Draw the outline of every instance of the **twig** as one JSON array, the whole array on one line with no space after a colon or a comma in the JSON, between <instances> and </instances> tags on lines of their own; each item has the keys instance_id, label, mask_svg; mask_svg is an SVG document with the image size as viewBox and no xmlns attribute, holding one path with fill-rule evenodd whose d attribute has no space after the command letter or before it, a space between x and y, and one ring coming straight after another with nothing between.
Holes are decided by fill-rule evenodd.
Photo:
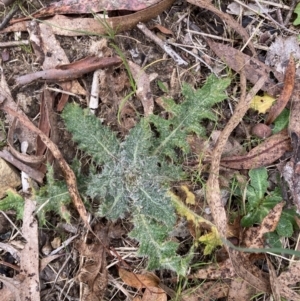
<instances>
[{"instance_id":1,"label":"twig","mask_svg":"<svg viewBox=\"0 0 300 301\"><path fill-rule=\"evenodd\" d=\"M4 6L8 6L14 3L16 0L0 0L0 3L4 5Z\"/></svg>"},{"instance_id":2,"label":"twig","mask_svg":"<svg viewBox=\"0 0 300 301\"><path fill-rule=\"evenodd\" d=\"M186 66L189 64L179 56L168 44L164 42L160 39L154 34L142 23L138 23L137 26L145 35L146 36L153 41L167 53L179 66Z\"/></svg>"},{"instance_id":3,"label":"twig","mask_svg":"<svg viewBox=\"0 0 300 301\"><path fill-rule=\"evenodd\" d=\"M224 207L221 201L219 182L219 174L220 162L222 151L232 131L238 124L248 110L250 103L255 94L259 91L266 81L267 75L261 77L247 95L245 98L246 84L246 78L243 71L241 72L242 92L241 100L238 104L231 118L224 129L220 135L212 155L210 173L206 188L207 198L216 225L221 237L226 237L226 215ZM244 62L240 62L241 68L244 64Z\"/></svg>"},{"instance_id":4,"label":"twig","mask_svg":"<svg viewBox=\"0 0 300 301\"><path fill-rule=\"evenodd\" d=\"M293 13L297 3L297 0L293 0L291 5L289 9L289 11L283 23L284 27L285 26L288 24Z\"/></svg>"},{"instance_id":5,"label":"twig","mask_svg":"<svg viewBox=\"0 0 300 301\"><path fill-rule=\"evenodd\" d=\"M0 48L8 47L12 47L25 45L29 45L29 41L27 40L22 40L20 41L12 41L4 42L0 42Z\"/></svg>"},{"instance_id":6,"label":"twig","mask_svg":"<svg viewBox=\"0 0 300 301\"><path fill-rule=\"evenodd\" d=\"M94 72L93 77L92 85L91 90L89 105L90 111L93 114L95 114L95 112L99 105L99 84L101 72L103 73L104 71L100 69L99 69Z\"/></svg>"},{"instance_id":7,"label":"twig","mask_svg":"<svg viewBox=\"0 0 300 301\"><path fill-rule=\"evenodd\" d=\"M12 8L2 21L0 25L0 30L3 30L5 27L13 17L18 10L19 8L18 6L14 6L16 7Z\"/></svg>"}]
</instances>

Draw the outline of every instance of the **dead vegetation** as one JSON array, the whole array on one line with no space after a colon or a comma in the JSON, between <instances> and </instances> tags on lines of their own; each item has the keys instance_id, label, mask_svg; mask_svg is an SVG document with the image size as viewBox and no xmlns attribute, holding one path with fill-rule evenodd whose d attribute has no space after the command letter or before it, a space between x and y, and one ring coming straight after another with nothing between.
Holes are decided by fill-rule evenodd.
<instances>
[{"instance_id":1,"label":"dead vegetation","mask_svg":"<svg viewBox=\"0 0 300 301\"><path fill-rule=\"evenodd\" d=\"M95 1L4 1L0 2L1 13L0 30L1 69L0 98L1 119L0 184L0 262L1 300L156 300L299 300L300 266L299 240L300 180L299 163L300 133L299 110L299 41L300 5L293 1L242 1L168 0L103 2Z\"/></svg>"}]
</instances>

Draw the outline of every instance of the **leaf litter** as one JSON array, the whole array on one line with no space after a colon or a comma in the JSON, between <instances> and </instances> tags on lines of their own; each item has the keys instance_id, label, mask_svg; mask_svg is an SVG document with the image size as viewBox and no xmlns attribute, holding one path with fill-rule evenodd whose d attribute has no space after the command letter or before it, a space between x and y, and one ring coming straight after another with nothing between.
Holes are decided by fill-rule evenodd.
<instances>
[{"instance_id":1,"label":"leaf litter","mask_svg":"<svg viewBox=\"0 0 300 301\"><path fill-rule=\"evenodd\" d=\"M208 150L211 159L201 162L195 148L183 145L188 134L211 134L211 131L203 131L199 124L198 128L194 127L195 120L198 122L204 118L194 119L194 115L187 109L181 112L181 108L194 107L195 112L199 112L201 106L181 99L176 101L161 97L162 108L155 108L154 102L161 91L149 83L148 70L130 62L131 72L137 88L121 110L122 125L126 132L118 124L118 111L122 102L120 100L128 93L124 68L121 63L125 62L123 57L115 62L116 67L111 67L102 75L103 87L110 83L110 92L114 91L113 102L107 101L107 90L103 89L101 96L102 110L110 117L101 120L105 126L111 124L119 131L114 147L121 145L122 156L114 152L108 152L102 164L117 157L121 163L125 153L126 147L133 146L135 150L142 153L146 150L143 147L142 131L140 131L141 139L137 142L132 134L139 126L137 115L153 118L163 118L151 121L152 130L154 130L157 140L153 143L153 152L149 158L165 169L162 154L168 157L167 163L173 162L185 167L185 173L191 159L199 163L199 170L206 170L200 164L207 166L206 171L211 168L205 180L200 173L201 181L191 182L188 187L201 186L201 181L205 181L206 197L214 221L205 219L193 210L197 210L197 198L195 199L192 189L181 185L186 195L185 201L173 195L173 206L177 207L177 215L188 220L188 228L191 235L188 244L174 237L176 241L163 242L153 234L157 229L155 223L149 223L136 208L144 209L146 202L140 207L137 206L135 186L140 172L130 171L123 165L128 173L119 184L125 179L129 196L136 203L122 215L124 218L121 220L114 216L115 221L111 229L105 219L98 223L94 221L91 226L88 219L87 207L91 211L86 198L82 199L80 181L63 157L56 144L60 144L55 133L59 125L51 123L51 115L62 110L70 98L68 92L82 95L78 97L83 105L82 98L89 93L85 82L81 81L83 75L99 68L98 65L85 67L92 60L102 60L96 56L91 57L84 50L80 56L70 56L73 62L70 65L60 44L64 43L55 39L54 35L45 36L45 32L51 32L48 25L55 21L54 34L78 36L87 34L87 32L106 34L109 25L114 31L126 30L136 25L138 21L146 21L164 10L174 2L168 0L156 2L148 8L124 16L113 16L102 21L86 18L83 24L82 19L57 15L48 19L48 24L35 25L30 29L29 22L16 19L16 22L21 21L3 31L28 30L31 33L31 42L36 56L36 61L39 64L47 61L47 57L55 60L44 67L43 71L29 70L17 71L16 82L26 84L33 92L40 83L27 84L38 75L37 79L49 79L48 73L54 72L50 79L64 90L63 96L52 93L52 96L45 98L50 106L48 109L43 105L41 112L49 117L44 121L40 119L42 131L16 106L7 84L4 82L5 89L0 94L2 110L6 112L11 121L9 136L10 145L16 148L13 133L18 132L14 125L18 121L25 134L29 128L35 135L23 134L33 141L39 136L36 151L22 157L17 151L12 151L19 160L24 161L23 165L15 165L20 169L30 171L26 165L34 160L33 154L44 159L45 144L64 172L71 199L89 233L85 239L79 238L74 245L82 258L81 264L75 280L84 287L81 297L86 300L101 300L106 298L109 285L117 285L128 297L131 295L110 276L116 272L113 269L107 269L107 262L113 255L117 260L117 269L124 283L138 290L135 300L167 300L167 293L172 298L177 295L176 288L168 278L174 276L173 272L169 272L167 279L161 275L132 271L138 261L145 268L148 265L136 254L137 240L140 242L140 255L148 255L148 264L158 268L150 256L156 256L166 261L166 258L155 255L149 250L149 243L142 238L141 233L148 231L148 236L160 242L164 248L171 248L174 252L180 244L177 255L183 256L184 261L169 262L163 266L177 271L188 279L204 279L206 282L196 288L186 288L177 290L182 292L183 300L195 300L199 297L204 300L227 297L227 300L247 300L257 293L273 294L276 301L281 297L297 301L298 294L288 286L296 284L297 278L290 275L299 274L297 263L292 263L279 275L278 270L274 270L270 255L266 255L266 247L271 244L267 234L273 233L279 224L280 216L284 216L283 201L274 206L257 226L244 229L239 225L235 231L231 232L230 216L232 213L226 211L222 200L220 183L226 183L219 180L223 168L236 169L240 177L244 170L268 166L279 161L286 153L292 150L291 160L288 156L281 171L289 186L295 204L299 209L298 148L299 148L298 93L299 89L297 82L294 87L296 70L292 60L285 72L285 80L283 80L283 74L268 66L255 57L258 52L251 40L249 40L249 34L236 20L216 7L204 1L187 1L203 9L207 9L230 25L248 45L254 57L246 54L236 48L205 39L210 48L228 67L239 73L240 91L238 97L240 98L231 118L225 118L226 125L218 125L222 131L213 150ZM268 117L261 117L267 121L265 123L272 124L286 106L291 97L291 116L287 131L276 133L267 138L263 129L262 141L256 141L254 147L248 147L248 154L222 157L229 136L236 134L235 141L245 141L238 137L238 125L247 113L251 101L260 89L275 97L280 94ZM32 241L36 250L19 262L21 272L14 278L0 277L6 290L12 292L17 300L25 299L25 295L33 293L34 288L37 295L40 291L37 289L38 275L37 232L35 226L28 229L27 244L25 243L24 251ZM191 264L192 252L196 250L205 255L213 254L216 246L223 245L221 250L225 259L221 259L216 265L207 263L207 268L197 268L191 265L193 273L186 275L186 264ZM35 16L53 15L57 13L91 13L91 3L82 1L78 6L69 6L69 1L58 2L59 6L55 12L55 5L44 9ZM203 78L208 77L206 70L201 69L199 80L189 70L181 70L180 78L203 87ZM125 223L126 235L131 231L132 235L121 239L109 237L117 223ZM108 199L91 198L94 206L100 208L100 213L108 209ZM204 96L193 92L191 87L183 86L183 93L186 99L198 97L200 99ZM120 244L121 241L133 247L134 253L123 258L120 255L123 245ZM208 106L204 116L209 121L204 125L209 128L216 118ZM115 92L110 79L120 76L120 87ZM36 225L35 214L25 212L23 224L25 227L26 218L34 218L32 225ZM69 216L69 209L61 205L61 218ZM148 215L165 224L158 214L147 210ZM159 64L161 57L151 53L150 47L148 54L153 55L152 63ZM162 78L169 79L167 63L161 73ZM133 229L128 214L134 210L135 216ZM205 259L196 256L192 264L205 262ZM15 201L15 209L20 215L21 202ZM184 161L177 161L181 151L187 156ZM55 74L59 69L68 72L61 77ZM27 285L23 292L16 289L16 285ZM247 93L247 80L255 86ZM181 52L190 65L193 58ZM268 272L262 269L263 262L267 262ZM49 258L48 264L55 264L55 258ZM22 271L33 269L28 277ZM90 159L83 156L81 160L87 164ZM7 203L12 203L12 194L7 197ZM235 214L242 215L246 213L235 209ZM106 180L107 170L102 174L102 180ZM66 80L78 78L80 83ZM167 20L163 27L167 29L170 25ZM44 33L35 35L36 28ZM110 196L101 190L100 196ZM209 87L210 78L206 81L206 88ZM227 97L222 95L216 103ZM60 105L55 108L57 101L60 98ZM265 179L266 183L272 184L270 179ZM149 164L146 169L149 173L151 169ZM10 85L12 84L12 79L7 77ZM218 88L224 90L228 84ZM224 116L218 111L219 119ZM103 60L110 60L111 54ZM140 33L134 38L141 39ZM74 75L69 75L69 67ZM53 189L58 185L53 181ZM227 181L227 189L232 181ZM54 284L49 293L57 286ZM135 5L138 11L142 7ZM121 42L122 51L126 51ZM89 177L88 181L97 181ZM285 63L283 60L280 63L282 67ZM43 88L45 94L48 87ZM231 93L231 89L227 89L227 93ZM43 210L43 206L35 210ZM230 241L238 241L233 245ZM154 202L150 196L149 202ZM184 112L188 123L185 122ZM210 90L218 94L217 90ZM135 148L136 144L142 148ZM101 215L109 217L107 213ZM142 223L148 227L141 227ZM108 147L108 144L99 144ZM270 11L263 12L268 15ZM143 5L141 0L138 5ZM168 288L165 283L173 288ZM35 296L36 301L40 296ZM107 108L111 109L109 114Z\"/></svg>"}]
</instances>

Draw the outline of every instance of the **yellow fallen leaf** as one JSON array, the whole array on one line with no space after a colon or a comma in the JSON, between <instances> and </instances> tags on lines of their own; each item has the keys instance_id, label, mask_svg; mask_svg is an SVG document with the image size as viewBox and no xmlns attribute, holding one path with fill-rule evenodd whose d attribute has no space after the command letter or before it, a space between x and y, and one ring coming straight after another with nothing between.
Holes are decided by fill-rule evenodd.
<instances>
[{"instance_id":1,"label":"yellow fallen leaf","mask_svg":"<svg viewBox=\"0 0 300 301\"><path fill-rule=\"evenodd\" d=\"M169 194L171 198L176 210L179 215L185 217L189 221L193 223L195 227L199 229L201 227L211 230L205 234L195 239L205 244L204 253L205 255L209 255L217 246L221 246L223 244L217 229L215 225L209 221L198 215L190 209L181 201L179 197L170 191L169 190ZM194 243L197 244L197 242Z\"/></svg>"},{"instance_id":2,"label":"yellow fallen leaf","mask_svg":"<svg viewBox=\"0 0 300 301\"><path fill-rule=\"evenodd\" d=\"M270 108L275 100L276 99L267 94L262 95L264 96L258 96L258 95L253 98L250 105L251 108L258 111L260 113L266 113L267 110L270 109Z\"/></svg>"},{"instance_id":3,"label":"yellow fallen leaf","mask_svg":"<svg viewBox=\"0 0 300 301\"><path fill-rule=\"evenodd\" d=\"M181 185L180 188L186 193L186 197L185 201L187 205L188 204L195 205L195 195L191 192L190 192L189 188L185 185Z\"/></svg>"}]
</instances>

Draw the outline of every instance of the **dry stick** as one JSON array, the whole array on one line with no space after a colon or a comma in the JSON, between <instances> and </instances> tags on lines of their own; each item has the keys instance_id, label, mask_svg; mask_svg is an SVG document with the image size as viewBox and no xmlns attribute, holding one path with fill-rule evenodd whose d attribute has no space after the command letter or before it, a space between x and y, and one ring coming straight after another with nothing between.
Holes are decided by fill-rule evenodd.
<instances>
[{"instance_id":1,"label":"dry stick","mask_svg":"<svg viewBox=\"0 0 300 301\"><path fill-rule=\"evenodd\" d=\"M186 66L189 64L179 56L168 44L164 42L154 34L147 28L145 24L141 23L138 23L137 26L145 35L147 37L153 41L167 53L179 66Z\"/></svg>"},{"instance_id":2,"label":"dry stick","mask_svg":"<svg viewBox=\"0 0 300 301\"><path fill-rule=\"evenodd\" d=\"M285 19L283 23L284 26L288 26L286 25L288 24L293 13L297 3L297 0L293 0L291 6L290 6L288 14L287 14Z\"/></svg>"},{"instance_id":3,"label":"dry stick","mask_svg":"<svg viewBox=\"0 0 300 301\"><path fill-rule=\"evenodd\" d=\"M4 42L0 42L0 48L8 47L21 46L25 45L29 45L29 41L27 40L22 40L20 41L12 41Z\"/></svg>"},{"instance_id":4,"label":"dry stick","mask_svg":"<svg viewBox=\"0 0 300 301\"><path fill-rule=\"evenodd\" d=\"M56 145L39 129L30 121L26 115L15 111L8 107L5 102L2 105L2 110L14 117L18 118L22 124L33 132L40 136L42 141L49 149L52 153L55 158L58 162L64 174L64 175L72 201L80 216L90 231L90 227L88 221L88 214L85 208L78 191L76 183L76 178L74 173L67 163L64 159L60 151Z\"/></svg>"},{"instance_id":5,"label":"dry stick","mask_svg":"<svg viewBox=\"0 0 300 301\"><path fill-rule=\"evenodd\" d=\"M12 10L5 16L0 25L0 30L4 29L5 27L13 17L19 9L18 5L17 7L16 5L13 9L12 7Z\"/></svg>"},{"instance_id":6,"label":"dry stick","mask_svg":"<svg viewBox=\"0 0 300 301\"><path fill-rule=\"evenodd\" d=\"M220 135L215 148L212 155L211 164L210 174L207 183L206 193L208 202L210 206L214 220L218 230L221 237L226 238L226 214L224 208L221 201L220 192L219 181L218 179L219 175L220 161L222 152L227 140L229 136L233 130L239 123L247 111L250 105L251 100L262 87L267 78L266 75L260 78L249 92L245 98L246 81L245 76L242 71L241 76L241 85L243 89L242 92L242 97L235 110L231 118Z\"/></svg>"}]
</instances>

